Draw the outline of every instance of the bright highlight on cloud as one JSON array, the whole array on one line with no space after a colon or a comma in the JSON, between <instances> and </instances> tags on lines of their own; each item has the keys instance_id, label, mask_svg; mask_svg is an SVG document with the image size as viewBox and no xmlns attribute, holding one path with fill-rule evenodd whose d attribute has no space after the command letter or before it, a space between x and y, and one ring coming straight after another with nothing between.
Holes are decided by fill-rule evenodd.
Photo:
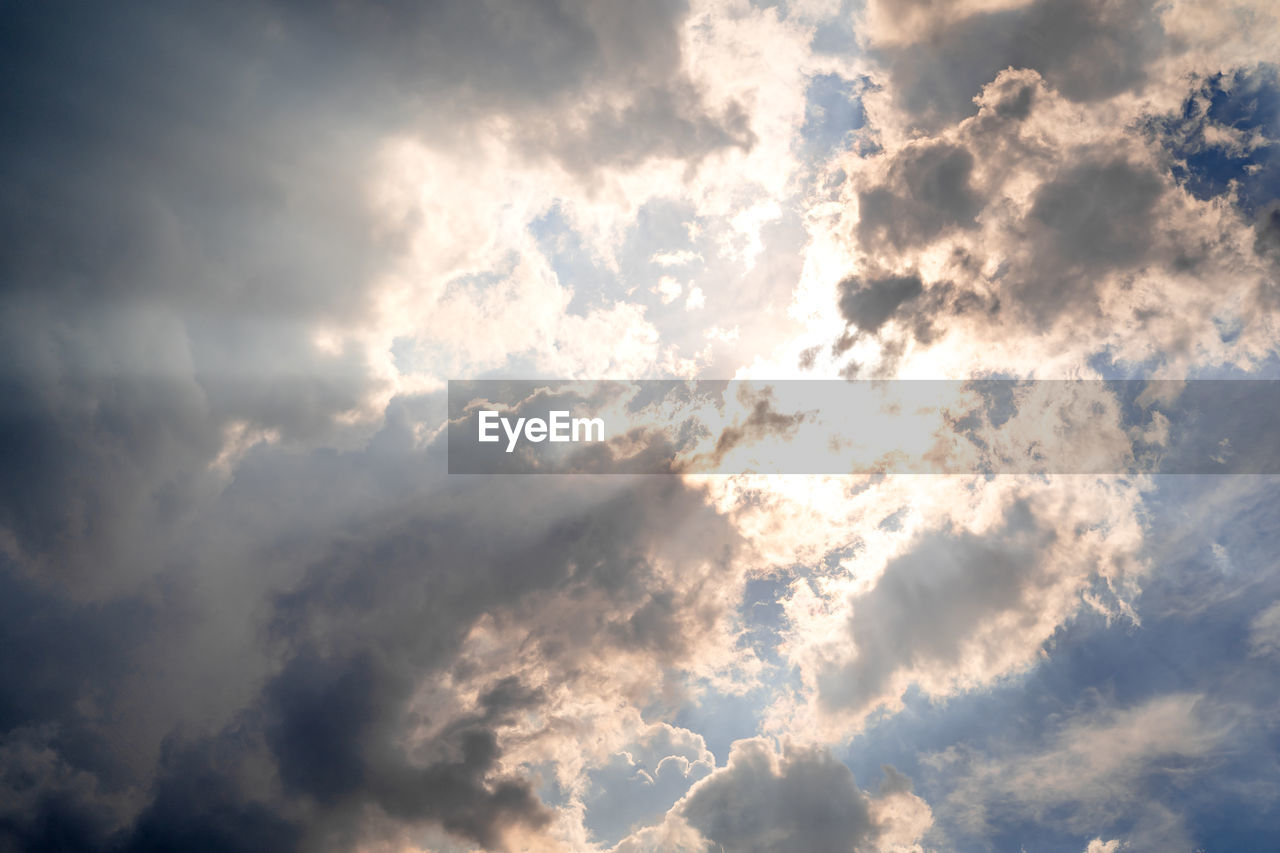
<instances>
[{"instance_id":1,"label":"bright highlight on cloud","mask_svg":"<svg viewBox=\"0 0 1280 853\"><path fill-rule=\"evenodd\" d=\"M1275 426L1260 406L1214 411L1185 380L1276 379L1280 300L1280 19L1264 0L976 0L961 2L472 3L166 4L9 4L0 11L0 472L0 851L665 851L1265 850L1277 832L1278 538L1274 476L1166 476L1138 467L910 475L888 467L798 475L748 465L759 448L838 446L841 433L786 396L786 380L1026 380L978 421L909 409L876 427L911 463L943 428L984 459L1034 453L1188 455L1240 472ZM679 445L718 465L655 476L450 475L448 379L772 381L776 395L701 407L703 432L675 430L689 411L615 394L601 417L633 418L582 469ZM1040 380L1152 380L1136 395L1052 397ZM1197 445L1195 429L1225 414L1254 432Z\"/></svg>"}]
</instances>

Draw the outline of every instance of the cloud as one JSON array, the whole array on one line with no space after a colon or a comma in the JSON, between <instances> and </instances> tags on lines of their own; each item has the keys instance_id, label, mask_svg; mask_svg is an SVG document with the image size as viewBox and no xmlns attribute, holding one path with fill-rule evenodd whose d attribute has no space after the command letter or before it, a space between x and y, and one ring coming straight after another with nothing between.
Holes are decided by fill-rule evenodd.
<instances>
[{"instance_id":1,"label":"cloud","mask_svg":"<svg viewBox=\"0 0 1280 853\"><path fill-rule=\"evenodd\" d=\"M163 760L164 768L155 784L154 797L129 829L119 834L116 848L135 853L173 849L197 849L241 851L268 849L287 851L299 850L304 832L299 824L262 803L246 797L238 779L229 772L228 764L234 762L238 745L233 736L193 745L171 745ZM85 849L101 849L101 843L84 839Z\"/></svg>"},{"instance_id":2,"label":"cloud","mask_svg":"<svg viewBox=\"0 0 1280 853\"><path fill-rule=\"evenodd\" d=\"M929 807L911 793L909 780L892 768L885 767L886 781L877 794L869 794L858 787L850 770L825 749L779 749L763 738L735 741L726 766L697 783L669 813L664 825L643 830L615 847L616 853L644 849L680 850L729 849L758 853L802 849L825 853L898 849L914 843L930 824Z\"/></svg>"},{"instance_id":3,"label":"cloud","mask_svg":"<svg viewBox=\"0 0 1280 853\"><path fill-rule=\"evenodd\" d=\"M541 829L551 820L525 779L494 777L500 753L497 730L510 713L538 706L541 696L512 679L500 681L480 696L476 713L453 720L428 742L418 745L416 755L430 758L410 763L396 750L389 748L396 735L384 716L403 707L409 685L394 674L384 674L366 653L349 660L331 661L305 652L294 657L266 689L267 743L277 762L281 780L287 793L305 795L329 809L354 799L368 798L393 818L408 822L435 820L454 833L488 848L499 847L505 827L518 822Z\"/></svg>"},{"instance_id":4,"label":"cloud","mask_svg":"<svg viewBox=\"0 0 1280 853\"><path fill-rule=\"evenodd\" d=\"M714 449L711 455L711 467L718 465L726 454L745 442L758 441L769 436L788 436L806 420L806 412L785 413L776 410L771 388L766 388L757 392L747 385L739 388L738 400L748 411L746 418L725 427L716 438Z\"/></svg>"},{"instance_id":5,"label":"cloud","mask_svg":"<svg viewBox=\"0 0 1280 853\"><path fill-rule=\"evenodd\" d=\"M818 752L795 754L782 759L763 741L739 741L731 752L727 767L695 788L681 806L681 815L714 845L754 852L802 849L818 851L856 850L874 834L867 797L856 785L850 771L831 756Z\"/></svg>"},{"instance_id":6,"label":"cloud","mask_svg":"<svg viewBox=\"0 0 1280 853\"><path fill-rule=\"evenodd\" d=\"M1252 654L1260 656L1274 654L1280 651L1280 604L1275 604L1257 615L1250 624L1249 637L1249 643Z\"/></svg>"},{"instance_id":7,"label":"cloud","mask_svg":"<svg viewBox=\"0 0 1280 853\"><path fill-rule=\"evenodd\" d=\"M897 248L925 244L952 228L972 227L981 202L970 186L970 178L975 162L973 155L965 149L944 143L907 147L892 160L886 185L859 193L859 237L864 244L870 246L885 241Z\"/></svg>"},{"instance_id":8,"label":"cloud","mask_svg":"<svg viewBox=\"0 0 1280 853\"><path fill-rule=\"evenodd\" d=\"M735 537L697 493L675 480L538 483L530 477L521 493L488 489L485 480L444 481L441 438L425 455L414 449L411 420L392 420L367 448L343 456L260 445L248 451L230 488L202 508L202 526L176 545L219 567L212 580L161 575L171 605L158 614L147 605L149 585L109 605L72 606L15 578L7 600L43 617L7 619L11 650L33 645L53 656L46 682L4 704L13 742L44 753L56 773L42 777L63 823L83 825L90 850L118 837L147 850L206 833L287 849L313 849L320 837L358 839L432 823L488 849L523 846L556 830L524 767L556 756L566 786L595 755L580 748L582 733L595 730L601 754L625 744L625 709L677 688L687 668L705 674L732 666L736 656L728 613L737 582L728 561ZM14 818L7 831L17 839L41 832L39 808ZM346 533L323 532L333 518L345 518ZM531 500L546 509L540 521L525 511ZM314 495L305 508L289 497L303 492ZM58 723L54 736L28 727ZM6 668L17 673L30 665L24 657ZM205 798L185 794L193 785L211 793Z\"/></svg>"},{"instance_id":9,"label":"cloud","mask_svg":"<svg viewBox=\"0 0 1280 853\"><path fill-rule=\"evenodd\" d=\"M1052 490L1011 482L1005 490L989 489L960 516L950 507L922 505L914 510L911 526L861 535L855 558L820 584L795 583L784 606L789 620L786 649L803 677L807 693L796 702L782 701L774 707L775 725L790 731L801 725L833 736L862 730L876 710L898 711L911 688L938 699L989 686L1040 661L1056 631L1087 607L1114 617L1132 613L1130 601L1144 568L1139 552L1142 536L1134 518L1122 520L1128 497L1096 485L1072 484L1056 477ZM882 519L900 504L884 501L873 518ZM1107 505L1113 508L1112 524L1100 525ZM950 500L966 503L958 492Z\"/></svg>"},{"instance_id":10,"label":"cloud","mask_svg":"<svg viewBox=\"0 0 1280 853\"><path fill-rule=\"evenodd\" d=\"M675 266L684 266L702 259L701 255L690 250L684 249L672 251L656 253L651 257L650 261L664 268Z\"/></svg>"},{"instance_id":11,"label":"cloud","mask_svg":"<svg viewBox=\"0 0 1280 853\"><path fill-rule=\"evenodd\" d=\"M465 186L488 167L475 155L496 139L507 170L528 169L541 189L519 211L530 216L549 205L557 188L575 196L585 176L564 177L564 171L639 168L656 159L678 162L675 172L719 149L751 146L749 118L732 98L711 101L683 62L684 9L620 10L584 2L491 14L467 3L447 4L428 16L410 4L306 10L264 1L234 13L210 9L175 12L150 3L124 14L95 13L82 30L62 25L63 17L14 13L5 29L6 112L25 119L1 140L5 194L0 328L4 333L7 496L0 517L25 555L82 582L95 556L147 572L153 494L179 515L207 487L205 467L220 452L227 431L243 424L289 441L329 441L353 419L376 420L401 378L385 354L407 325L463 330L489 323L498 348L455 360L454 370L488 369L515 352L537 350L548 335L557 347L543 362L551 372L636 372L661 361L654 330L638 306L615 302L585 317L563 317L569 293L526 244L499 239L488 253L469 225L468 207L490 229L493 208ZM445 207L402 211L449 223L447 245L420 247L432 262L411 287L399 277L419 235L416 222L391 217L374 180L399 140L409 140L460 177ZM487 272L513 249L528 255L498 292L440 292L460 272ZM399 325L384 322L427 280L422 316L405 310ZM465 336L428 335L425 343L466 352Z\"/></svg>"},{"instance_id":12,"label":"cloud","mask_svg":"<svg viewBox=\"0 0 1280 853\"><path fill-rule=\"evenodd\" d=\"M848 376L973 375L990 371L1063 375L1105 355L1109 362L1180 364L1254 363L1268 350L1265 319L1273 310L1265 284L1271 262L1255 247L1256 220L1249 213L1188 194L1156 140L1138 128L1152 120L1140 107L1125 107L1133 117L1128 129L1072 101L1050 78L1030 69L1002 69L973 91L977 113L902 140L886 131L882 150L869 156L850 153L841 162L849 174L840 196L846 207L830 227L848 257L828 309L831 316L875 331L874 339L839 333L830 348L831 367ZM802 363L821 370L820 345ZM880 105L881 123L892 123L896 107ZM1203 281L1215 280L1218 294L1207 299Z\"/></svg>"},{"instance_id":13,"label":"cloud","mask_svg":"<svg viewBox=\"0 0 1280 853\"><path fill-rule=\"evenodd\" d=\"M1084 853L1117 853L1120 849L1120 841L1116 840L1108 841L1104 841L1100 838L1096 838L1090 841Z\"/></svg>"},{"instance_id":14,"label":"cloud","mask_svg":"<svg viewBox=\"0 0 1280 853\"><path fill-rule=\"evenodd\" d=\"M1009 665L994 662L1005 643L994 639L991 647L973 646L967 635L999 622L1001 612L1021 613L1033 574L1028 570L1053 544L1055 534L1051 528L1038 526L1028 505L1013 508L1005 527L988 537L942 535L922 541L907 554L888 564L873 592L855 601L849 627L856 656L846 666L819 674L819 695L826 705L864 710L885 699L886 691L900 692L904 687L891 684L894 676L906 671L936 667L940 671L962 673L964 660L990 661L1001 669Z\"/></svg>"},{"instance_id":15,"label":"cloud","mask_svg":"<svg viewBox=\"0 0 1280 853\"><path fill-rule=\"evenodd\" d=\"M1232 194L1247 213L1253 214L1277 196L1280 164L1280 144L1275 127L1277 107L1280 103L1280 71L1271 63L1249 68L1239 68L1230 74L1216 73L1205 78L1194 88L1176 113L1153 120L1152 125L1162 143L1178 160L1172 169L1195 197L1204 199Z\"/></svg>"},{"instance_id":16,"label":"cloud","mask_svg":"<svg viewBox=\"0 0 1280 853\"><path fill-rule=\"evenodd\" d=\"M714 771L716 762L701 736L691 731L666 724L656 724L648 727L607 763L588 772L590 786L584 795L586 814L584 822L592 831L593 837L606 844L617 842L634 829L658 820L697 781Z\"/></svg>"},{"instance_id":17,"label":"cloud","mask_svg":"<svg viewBox=\"0 0 1280 853\"><path fill-rule=\"evenodd\" d=\"M1158 695L1131 707L1081 709L1067 718L1042 747L1026 753L989 756L957 748L932 756L928 762L937 770L948 769L953 787L944 806L938 806L969 831L981 836L988 818L1027 819L1083 833L1102 827L1133 826L1123 843L1136 849L1197 850L1185 823L1172 804L1162 802L1159 781L1163 775L1179 775L1212 759L1229 730L1213 703L1200 694L1173 694Z\"/></svg>"},{"instance_id":18,"label":"cloud","mask_svg":"<svg viewBox=\"0 0 1280 853\"><path fill-rule=\"evenodd\" d=\"M889 71L893 94L912 119L930 127L973 114L972 97L1007 67L1037 70L1056 90L1073 101L1088 102L1106 99L1143 85L1151 66L1165 48L1158 5L1146 0L1106 3L1093 0L1039 0L1029 3L990 3L940 4L888 0L869 4L869 31L864 35ZM929 14L938 6L942 14Z\"/></svg>"},{"instance_id":19,"label":"cloud","mask_svg":"<svg viewBox=\"0 0 1280 853\"><path fill-rule=\"evenodd\" d=\"M840 310L845 319L859 329L874 333L905 303L920 295L923 291L922 283L917 276L902 276L869 281L865 285L856 278L850 278L840 283Z\"/></svg>"},{"instance_id":20,"label":"cloud","mask_svg":"<svg viewBox=\"0 0 1280 853\"><path fill-rule=\"evenodd\" d=\"M654 289L664 305L670 303L679 297L683 290L683 286L680 282L669 276L662 276Z\"/></svg>"},{"instance_id":21,"label":"cloud","mask_svg":"<svg viewBox=\"0 0 1280 853\"><path fill-rule=\"evenodd\" d=\"M575 0L516 6L463 2L302 5L261 0L243 6L9 9L1 33L0 145L0 845L7 849L320 851L401 847L589 850L623 837L617 849L913 849L932 831L933 810L895 770L875 792L857 786L838 745L917 686L928 698L956 697L1029 670L1088 606L1109 619L1129 613L1140 561L1142 484L911 482L901 479L470 478L445 476L443 379L470 375L743 375L805 364L826 374L1077 373L1104 360L1172 369L1258 365L1274 351L1275 206L1271 197L1274 12L1267 4L967 0L868 4L851 33L841 4L612 4ZM1132 826L1072 779L1144 790L1149 766L1207 760L1218 740L1201 699L1178 697L1085 715L1027 753L1029 778L1010 751L963 755L949 765L1005 795L994 804L961 783L951 801L1069 822L1077 845L1185 841L1186 823L1156 796L1122 800ZM744 709L732 728L780 735L739 741L721 767L689 721L728 695ZM724 434L724 448L797 426L765 401ZM764 638L743 629L743 588L764 577L779 591ZM1276 643L1264 610L1245 641L1262 656Z\"/></svg>"}]
</instances>

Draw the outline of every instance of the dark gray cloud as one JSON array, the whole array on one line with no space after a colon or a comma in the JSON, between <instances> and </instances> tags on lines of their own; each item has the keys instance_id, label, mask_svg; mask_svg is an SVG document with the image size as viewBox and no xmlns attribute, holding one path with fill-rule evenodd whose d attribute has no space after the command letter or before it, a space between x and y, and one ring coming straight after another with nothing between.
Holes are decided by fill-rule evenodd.
<instances>
[{"instance_id":1,"label":"dark gray cloud","mask_svg":"<svg viewBox=\"0 0 1280 853\"><path fill-rule=\"evenodd\" d=\"M235 728L218 737L194 743L169 743L162 763L163 769L155 785L153 798L131 827L106 840L85 838L80 850L119 850L128 853L159 853L166 850L217 851L242 851L277 850L286 852L300 850L305 829L298 821L280 813L270 805L247 796L234 772L244 756L244 740L249 733Z\"/></svg>"},{"instance_id":2,"label":"dark gray cloud","mask_svg":"<svg viewBox=\"0 0 1280 853\"><path fill-rule=\"evenodd\" d=\"M1261 211L1255 222L1255 249L1261 254L1280 260L1280 202L1274 202Z\"/></svg>"},{"instance_id":3,"label":"dark gray cloud","mask_svg":"<svg viewBox=\"0 0 1280 853\"><path fill-rule=\"evenodd\" d=\"M873 794L859 788L851 771L830 749L820 746L778 745L764 737L734 741L725 765L697 783L670 809L663 824L638 829L612 849L620 853L658 850L685 853L707 849L743 851L749 853L802 850L818 853L857 853L915 848L933 820L928 806L912 793L912 780L889 765L883 766L884 780Z\"/></svg>"},{"instance_id":4,"label":"dark gray cloud","mask_svg":"<svg viewBox=\"0 0 1280 853\"><path fill-rule=\"evenodd\" d=\"M1014 88L997 101L995 107L996 115L1003 119L1022 120L1030 116L1036 95L1036 88L1033 83L1024 83Z\"/></svg>"},{"instance_id":5,"label":"dark gray cloud","mask_svg":"<svg viewBox=\"0 0 1280 853\"><path fill-rule=\"evenodd\" d=\"M973 154L964 148L943 142L935 142L906 148L893 159L886 184L862 191L858 194L859 212L858 237L867 251L876 253L883 242L897 249L924 244L954 228L971 227L982 206L981 198L970 185L975 161Z\"/></svg>"},{"instance_id":6,"label":"dark gray cloud","mask_svg":"<svg viewBox=\"0 0 1280 853\"><path fill-rule=\"evenodd\" d=\"M118 680L127 672L131 650L149 639L157 620L153 608L141 600L129 599L99 604L82 604L67 600L53 587L22 575L10 561L0 558L0 693L0 729L10 730L57 721L68 746L92 763L97 757L94 753L103 748L99 719L89 719L74 710L77 705L95 707L109 713Z\"/></svg>"},{"instance_id":7,"label":"dark gray cloud","mask_svg":"<svg viewBox=\"0 0 1280 853\"><path fill-rule=\"evenodd\" d=\"M935 126L974 114L973 97L1007 67L1038 70L1052 87L1073 101L1092 102L1137 87L1147 79L1149 64L1169 46L1161 28L1159 6L1151 0L1108 2L1101 0L1039 0L1015 9L975 13L956 21L939 16L918 29L909 43L886 46L873 51L887 67L897 101L923 126ZM877 3L893 19L919 11L920 1Z\"/></svg>"},{"instance_id":8,"label":"dark gray cloud","mask_svg":"<svg viewBox=\"0 0 1280 853\"><path fill-rule=\"evenodd\" d=\"M566 126L563 122L540 120L533 115L526 119L528 146L536 151L546 146L565 165L576 171L591 171L605 164L633 165L655 157L681 158L694 165L705 155L719 149L735 147L749 150L757 141L744 108L736 102L720 114L712 114L707 111L695 86L690 81L677 79L634 92L629 103L620 108L604 108L590 115L586 131Z\"/></svg>"},{"instance_id":9,"label":"dark gray cloud","mask_svg":"<svg viewBox=\"0 0 1280 853\"><path fill-rule=\"evenodd\" d=\"M858 278L852 277L841 282L839 286L839 308L846 321L863 331L874 333L906 303L918 297L924 290L919 276L908 276L897 276L871 280L864 282Z\"/></svg>"},{"instance_id":10,"label":"dark gray cloud","mask_svg":"<svg viewBox=\"0 0 1280 853\"><path fill-rule=\"evenodd\" d=\"M543 492L532 479L513 497L480 481L444 486L442 446L423 452L411 432L423 406L396 400L372 442L340 421L378 386L362 351L318 349L315 330L366 318L371 287L404 245L405 234L374 227L366 192L381 142L397 134L456 149L474 122L497 114L511 120L517 149L580 173L655 157L692 158L751 141L741 107L711 106L680 68L680 4L639 8L584 3L307 4L255 2L235 9L143 3L120 8L6 6L0 22L0 238L0 526L3 536L0 715L3 738L0 850L349 850L367 832L370 811L392 824L434 824L481 847L499 849L507 827L544 828L549 816L529 782L501 771L502 741L517 715L550 702L538 686L470 670L456 656L477 620L501 611L530 624L531 648L573 672L580 656L638 644L675 667L691 652L690 624L717 621L698 593L652 577L652 547L688 520L699 534L656 546L670 557L706 546L717 566L732 538L678 482L584 491L568 482ZM423 679L451 677L477 686L478 704L449 711L413 755L399 747L420 722L408 710ZM599 624L573 626L587 636L559 636L523 598L536 593L568 615L564 588L602 608ZM222 468L213 464L233 431L279 439ZM337 443L363 451L309 450Z\"/></svg>"},{"instance_id":11,"label":"dark gray cloud","mask_svg":"<svg viewBox=\"0 0 1280 853\"><path fill-rule=\"evenodd\" d=\"M456 659L464 635L481 615L502 613L527 625L524 643L542 667L570 672L611 649L640 649L676 665L694 640L684 615L698 605L651 575L650 553L657 536L669 537L663 549L683 549L678 530L703 535L718 525L697 496L675 481L651 480L636 489L601 488L613 497L580 503L585 496L571 481L554 489L580 509L551 510L545 525L520 523L527 533L494 537L495 508L482 479L433 501L430 515L414 511L388 529L380 519L366 535L343 544L275 602L275 641L297 651L263 692L267 740L286 792L311 798L331 818L362 802L374 803L391 818L411 822L430 820L485 847L501 847L500 828L515 823L540 828L549 818L526 781L496 774L500 735L517 714L542 710L548 701L541 689L509 676L485 683L474 712L430 720L435 734L406 753L400 742L411 722L403 716L422 681L446 674L459 682L487 678ZM520 479L507 507L514 508L547 490L539 478ZM593 620L562 633L561 619L583 605L593 608ZM712 536L703 552L717 556L728 540ZM482 518L469 518L472 501L481 501ZM544 608L568 608L560 616Z\"/></svg>"},{"instance_id":12,"label":"dark gray cloud","mask_svg":"<svg viewBox=\"0 0 1280 853\"><path fill-rule=\"evenodd\" d=\"M1042 257L1088 268L1128 266L1140 261L1148 250L1157 201L1165 188L1164 182L1150 168L1136 167L1122 160L1088 161L1076 165L1043 185L1037 191L1028 216L1032 225L1041 229L1040 237L1047 245Z\"/></svg>"},{"instance_id":13,"label":"dark gray cloud","mask_svg":"<svg viewBox=\"0 0 1280 853\"><path fill-rule=\"evenodd\" d=\"M500 754L497 729L511 711L539 706L540 695L509 681L500 682L480 697L480 712L455 719L418 752L437 756L415 764L393 743L399 731L397 722L414 684L382 669L368 652L347 660L326 660L305 651L293 658L265 690L266 741L279 769L280 778L287 794L307 796L329 813L367 801L375 803L389 816L406 822L436 821L450 831L487 848L501 847L501 828L517 822L542 827L551 819L524 779L493 777Z\"/></svg>"},{"instance_id":14,"label":"dark gray cloud","mask_svg":"<svg viewBox=\"0 0 1280 853\"><path fill-rule=\"evenodd\" d=\"M711 842L728 849L762 853L802 849L824 853L858 850L874 832L866 795L857 786L850 770L825 751L802 752L789 756L782 768L772 767L767 749L757 742L739 744L727 770L701 783L687 799L681 810L686 819Z\"/></svg>"},{"instance_id":15,"label":"dark gray cloud","mask_svg":"<svg viewBox=\"0 0 1280 853\"><path fill-rule=\"evenodd\" d=\"M661 667L679 667L722 617L717 586L659 575L654 560L725 568L735 540L726 523L676 478L607 479L519 478L496 491L485 478L442 479L443 448L438 441L425 458L414 453L393 408L385 432L360 453L257 451L202 521L219 545L212 556L227 585L191 600L181 572L159 576L169 603L162 618L131 596L109 606L74 606L14 578L7 601L17 608L5 625L3 721L10 748L40 756L42 796L21 812L0 814L0 834L19 849L45 849L42 832L81 832L80 850L156 850L200 842L229 849L345 849L367 834L370 807L392 825L433 823L486 849L502 849L507 828L543 829L550 817L528 781L499 770L503 737L523 716L551 708L545 687L516 676L492 675L459 657L467 633L483 617L521 626L526 664L555 684L618 653L642 649ZM416 691L441 678L478 689L474 706L414 710ZM182 727L193 703L226 707L212 737ZM158 720L157 730L139 739L121 717ZM196 668L201 685L187 689L171 668ZM163 739L153 769L147 736ZM130 671L146 660L159 670L141 675ZM594 614L588 622L574 617L584 606ZM295 498L315 495L305 508Z\"/></svg>"},{"instance_id":16,"label":"dark gray cloud","mask_svg":"<svg viewBox=\"0 0 1280 853\"><path fill-rule=\"evenodd\" d=\"M892 378L905 351L907 339L927 346L950 331L954 323L991 321L997 318L1001 309L1001 298L948 281L931 283L926 287L919 274L876 278L848 277L838 284L838 307L845 322L855 327L852 331L846 330L831 346L832 353L838 356L849 350L862 334L880 334L884 339L881 360L868 373L878 378ZM864 365L850 361L843 372L844 378L855 379L867 372ZM901 327L901 332L891 335L880 332L891 319ZM963 268L967 259L957 257L957 265Z\"/></svg>"},{"instance_id":17,"label":"dark gray cloud","mask_svg":"<svg viewBox=\"0 0 1280 853\"><path fill-rule=\"evenodd\" d=\"M726 768L701 782L679 806L680 814L712 844L724 849L754 853L801 850L817 853L848 853L863 849L879 832L871 817L870 799L857 785L850 770L825 749L797 749L779 759L764 741L750 740L735 744Z\"/></svg>"},{"instance_id":18,"label":"dark gray cloud","mask_svg":"<svg viewBox=\"0 0 1280 853\"><path fill-rule=\"evenodd\" d=\"M1044 322L1065 311L1091 311L1099 294L1099 278L1106 273L1134 268L1152 255L1161 226L1157 203L1166 190L1166 181L1151 169L1118 159L1087 159L1071 166L1039 187L1025 222L1031 253L1026 265L1011 276L1006 291L1037 321Z\"/></svg>"}]
</instances>

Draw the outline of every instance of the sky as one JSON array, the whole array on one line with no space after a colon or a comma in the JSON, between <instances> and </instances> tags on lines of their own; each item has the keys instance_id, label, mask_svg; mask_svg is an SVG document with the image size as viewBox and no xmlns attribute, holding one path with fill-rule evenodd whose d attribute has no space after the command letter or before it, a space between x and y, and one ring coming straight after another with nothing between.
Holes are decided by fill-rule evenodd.
<instances>
[{"instance_id":1,"label":"sky","mask_svg":"<svg viewBox=\"0 0 1280 853\"><path fill-rule=\"evenodd\" d=\"M446 0L63 3L0 2L0 851L335 853L921 851L1112 853L1271 850L1280 831L1280 477L1264 474L450 475L448 380L521 379L1159 379L1166 403L1187 379L1280 379L1280 11L1271 0L660 0L653 2ZM1002 417L1054 428L1019 397ZM1275 430L1275 411L1240 408L1262 437ZM1094 408L1100 433L1117 425L1118 401Z\"/></svg>"}]
</instances>

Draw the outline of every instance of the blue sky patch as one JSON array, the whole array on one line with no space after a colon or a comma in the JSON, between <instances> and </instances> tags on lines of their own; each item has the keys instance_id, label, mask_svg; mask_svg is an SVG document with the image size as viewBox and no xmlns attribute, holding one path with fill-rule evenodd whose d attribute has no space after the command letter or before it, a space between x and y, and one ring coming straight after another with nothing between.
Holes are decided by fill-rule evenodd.
<instances>
[{"instance_id":1,"label":"blue sky patch","mask_svg":"<svg viewBox=\"0 0 1280 853\"><path fill-rule=\"evenodd\" d=\"M1221 195L1236 185L1240 207L1250 216L1280 197L1280 69L1270 64L1211 76L1187 98L1179 115L1154 123L1164 145L1176 159L1173 169L1175 175L1195 197L1202 200Z\"/></svg>"}]
</instances>

